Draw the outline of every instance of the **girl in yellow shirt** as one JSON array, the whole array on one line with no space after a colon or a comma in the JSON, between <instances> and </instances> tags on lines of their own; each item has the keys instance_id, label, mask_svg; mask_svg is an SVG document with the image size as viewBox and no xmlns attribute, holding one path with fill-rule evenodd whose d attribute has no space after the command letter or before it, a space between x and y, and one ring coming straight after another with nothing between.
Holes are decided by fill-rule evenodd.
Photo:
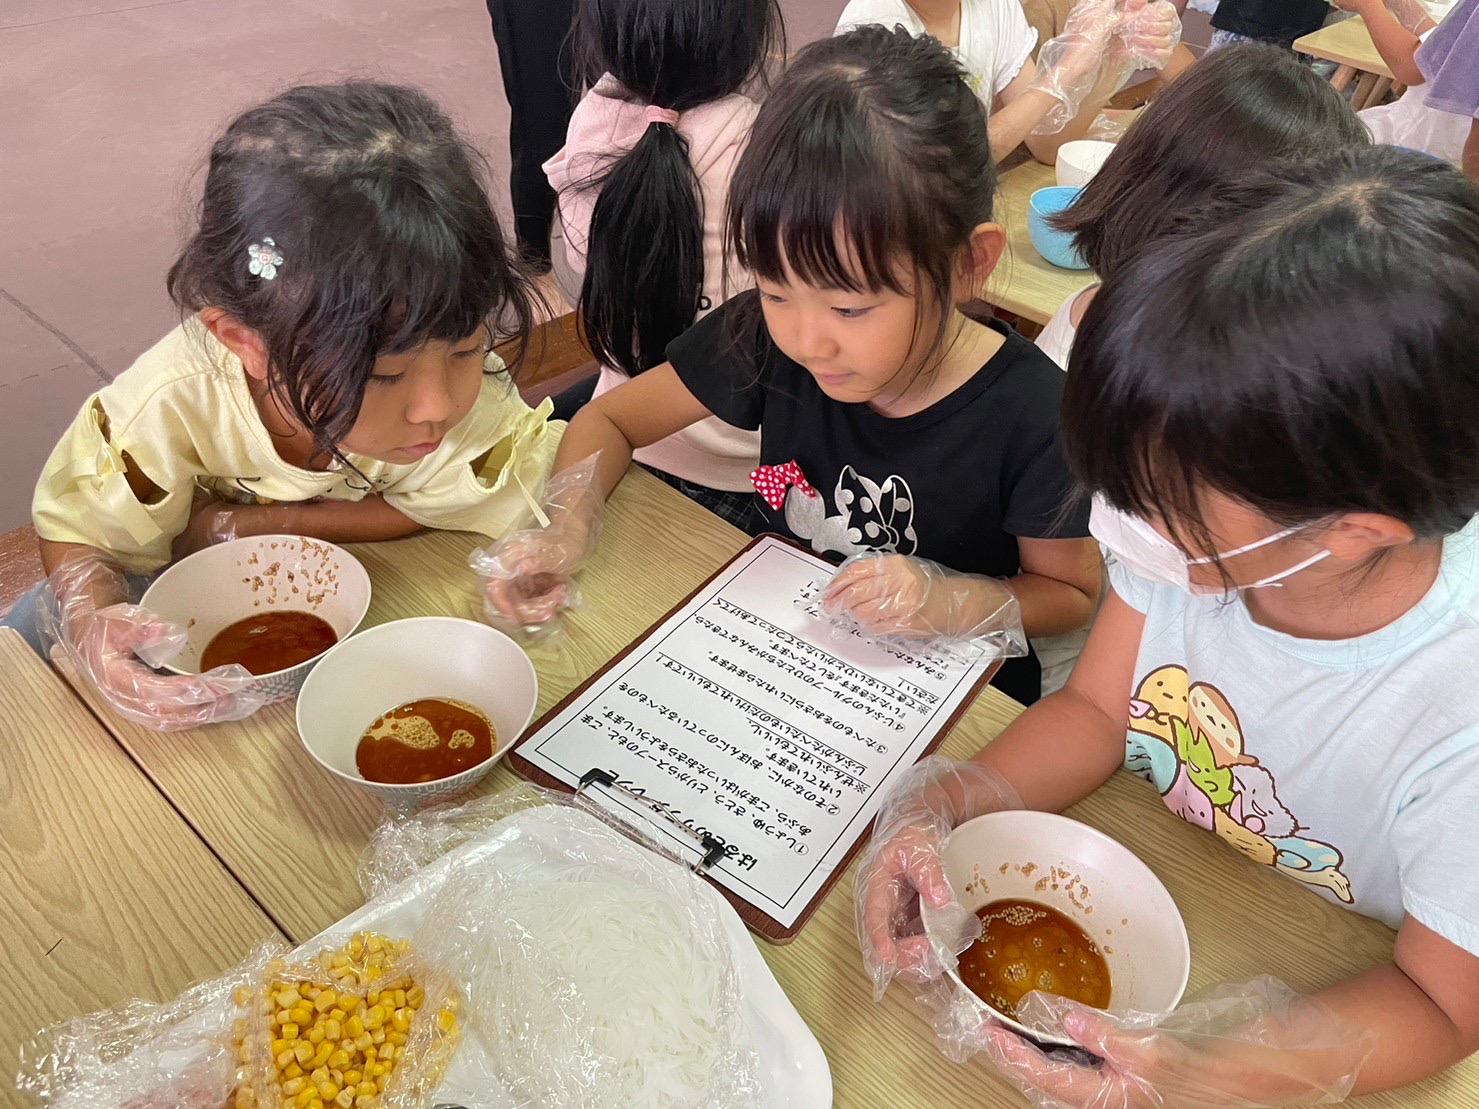
<instances>
[{"instance_id":1,"label":"girl in yellow shirt","mask_svg":"<svg viewBox=\"0 0 1479 1109\"><path fill-rule=\"evenodd\" d=\"M168 288L186 320L119 377L88 400L55 449L37 485L32 511L55 603L41 621L118 711L163 730L237 717L256 707L243 672L213 672L197 677L159 676L134 656L162 635L160 619L127 602L126 573L148 573L202 545L253 534L294 533L337 542L390 539L427 527L469 530L497 538L540 495L562 426L522 402L490 348L497 337L527 335L532 315L531 287L511 262L471 151L437 105L415 90L367 82L291 89L235 119L211 151L198 228L169 272Z\"/></svg>"}]
</instances>

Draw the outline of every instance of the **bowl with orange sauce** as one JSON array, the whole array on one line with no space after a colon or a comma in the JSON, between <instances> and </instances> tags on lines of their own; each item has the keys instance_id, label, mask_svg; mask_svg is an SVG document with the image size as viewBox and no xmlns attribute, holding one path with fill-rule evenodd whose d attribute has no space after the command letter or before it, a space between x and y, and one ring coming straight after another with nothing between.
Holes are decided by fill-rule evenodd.
<instances>
[{"instance_id":1,"label":"bowl with orange sauce","mask_svg":"<svg viewBox=\"0 0 1479 1109\"><path fill-rule=\"evenodd\" d=\"M538 682L530 659L512 639L486 624L453 617L421 617L388 622L360 633L331 649L305 681L297 703L297 727L306 750L327 771L374 793L393 806L414 806L460 793L480 781L525 731L538 703Z\"/></svg>"},{"instance_id":2,"label":"bowl with orange sauce","mask_svg":"<svg viewBox=\"0 0 1479 1109\"><path fill-rule=\"evenodd\" d=\"M166 667L177 674L196 674L230 662L239 663L260 678L260 687L272 701L296 696L310 670L329 649L355 632L368 610L371 593L369 578L361 563L343 548L320 540L290 535L264 535L235 540L202 549L168 568L148 588L139 604L186 629L186 646Z\"/></svg>"},{"instance_id":3,"label":"bowl with orange sauce","mask_svg":"<svg viewBox=\"0 0 1479 1109\"><path fill-rule=\"evenodd\" d=\"M1035 988L1113 1012L1168 1013L1180 1002L1190 973L1190 945L1184 923L1173 898L1153 872L1127 848L1098 830L1058 814L1030 811L1004 811L984 815L958 826L945 840L940 855L946 876L961 906L981 919L981 936L959 955L948 975L964 997L991 1018L1041 1043L1070 1046L1074 1043L1051 1030L1018 1022L1017 1003ZM941 910L920 906L926 933L937 946L944 946L945 917Z\"/></svg>"}]
</instances>

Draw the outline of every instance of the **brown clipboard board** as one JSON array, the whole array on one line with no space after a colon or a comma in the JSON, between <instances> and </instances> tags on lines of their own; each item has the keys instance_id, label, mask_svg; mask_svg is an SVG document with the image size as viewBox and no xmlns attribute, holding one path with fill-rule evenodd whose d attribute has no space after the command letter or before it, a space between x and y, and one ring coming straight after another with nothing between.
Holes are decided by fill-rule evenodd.
<instances>
[{"instance_id":1,"label":"brown clipboard board","mask_svg":"<svg viewBox=\"0 0 1479 1109\"><path fill-rule=\"evenodd\" d=\"M779 541L822 565L836 565L786 536L768 533L755 538L706 578L645 631L526 729L506 757L509 766L517 773L538 785L566 793L575 793L575 788L531 763L518 752L520 748L610 670L643 644L716 579L763 540ZM749 929L773 943L786 944L798 934L833 888L871 834L871 823L858 836L841 858L833 871L790 926L785 925L701 871L696 871L729 901ZM997 660L987 669L928 743L919 758L927 757L936 750L1000 668L1001 661Z\"/></svg>"}]
</instances>

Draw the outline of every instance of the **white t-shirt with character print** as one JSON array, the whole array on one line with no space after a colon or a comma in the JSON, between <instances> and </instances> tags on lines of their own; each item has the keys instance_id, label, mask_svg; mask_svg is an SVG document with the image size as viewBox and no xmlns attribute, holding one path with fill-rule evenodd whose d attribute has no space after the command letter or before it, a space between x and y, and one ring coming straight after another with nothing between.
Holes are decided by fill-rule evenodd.
<instances>
[{"instance_id":1,"label":"white t-shirt with character print","mask_svg":"<svg viewBox=\"0 0 1479 1109\"><path fill-rule=\"evenodd\" d=\"M1479 807L1479 608L1479 523L1446 539L1439 578L1417 607L1387 627L1351 640L1321 641L1297 639L1254 623L1245 605L1152 584L1111 563L1110 581L1117 594L1146 617L1128 708L1126 766L1153 782L1167 806L1187 821L1219 835L1250 858L1302 883L1329 899L1396 927L1406 913L1467 951L1479 955L1479 839L1472 824Z\"/></svg>"}]
</instances>

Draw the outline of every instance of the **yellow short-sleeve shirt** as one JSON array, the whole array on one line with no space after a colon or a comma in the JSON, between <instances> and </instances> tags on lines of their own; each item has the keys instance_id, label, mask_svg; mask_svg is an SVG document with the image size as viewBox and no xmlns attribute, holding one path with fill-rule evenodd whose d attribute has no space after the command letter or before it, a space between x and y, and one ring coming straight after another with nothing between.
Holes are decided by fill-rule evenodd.
<instances>
[{"instance_id":1,"label":"yellow short-sleeve shirt","mask_svg":"<svg viewBox=\"0 0 1479 1109\"><path fill-rule=\"evenodd\" d=\"M411 465L395 465L355 455L323 472L299 468L280 459L253 401L240 360L193 319L174 329L109 385L90 396L53 451L38 482L33 499L33 522L42 539L92 546L110 552L128 571L149 572L169 562L172 542L188 525L196 490L239 503L301 502L316 499L356 501L374 492L423 527L477 532L494 539L507 531L541 495L565 424L549 420L550 401L531 410L505 376L489 374L470 414L450 431L436 452ZM160 491L146 503L137 498L126 477L129 463ZM496 355L489 354L488 371L503 368ZM472 465L486 455L487 459L475 473Z\"/></svg>"}]
</instances>

